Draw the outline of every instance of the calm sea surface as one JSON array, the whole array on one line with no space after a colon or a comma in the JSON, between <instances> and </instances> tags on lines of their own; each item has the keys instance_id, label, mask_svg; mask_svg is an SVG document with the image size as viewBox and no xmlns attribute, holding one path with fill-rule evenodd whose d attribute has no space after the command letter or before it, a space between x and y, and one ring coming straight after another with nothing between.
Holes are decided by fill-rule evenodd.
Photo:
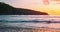
<instances>
[{"instance_id":1,"label":"calm sea surface","mask_svg":"<svg viewBox=\"0 0 60 32\"><path fill-rule=\"evenodd\" d=\"M43 16L43 15L2 15L0 16L0 23L1 25L0 26L6 26L6 27L10 27L11 26L11 27L38 28L38 27L46 27L46 28L58 28L59 29L60 28L60 16L59 15L58 16L53 15L53 16L50 15L49 17L48 15ZM51 23L49 21L51 21ZM49 22L49 23L48 22ZM54 23L55 22L55 23Z\"/></svg>"}]
</instances>

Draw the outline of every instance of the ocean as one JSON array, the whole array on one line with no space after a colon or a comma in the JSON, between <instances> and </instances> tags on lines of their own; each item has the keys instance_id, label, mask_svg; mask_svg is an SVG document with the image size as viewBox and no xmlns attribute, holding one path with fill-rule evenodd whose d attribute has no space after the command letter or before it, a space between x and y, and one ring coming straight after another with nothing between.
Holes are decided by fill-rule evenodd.
<instances>
[{"instance_id":1,"label":"ocean","mask_svg":"<svg viewBox=\"0 0 60 32\"><path fill-rule=\"evenodd\" d=\"M35 28L51 28L51 29L59 29L60 30L60 20L59 20L60 18L59 18L60 16L58 15L58 16L55 16L55 15L52 16L52 15L0 15L0 30L1 32L6 32L7 31L8 32L8 30L11 32L13 31L14 32L16 27L18 30L17 31L19 30L19 32L20 32L21 29L23 29L24 28L25 30L24 31L27 29L28 30L27 28L29 28L30 30L29 31L31 32L30 30L35 29ZM20 28L20 30L18 28ZM31 28L31 29L30 28ZM13 29L13 30L12 30Z\"/></svg>"}]
</instances>

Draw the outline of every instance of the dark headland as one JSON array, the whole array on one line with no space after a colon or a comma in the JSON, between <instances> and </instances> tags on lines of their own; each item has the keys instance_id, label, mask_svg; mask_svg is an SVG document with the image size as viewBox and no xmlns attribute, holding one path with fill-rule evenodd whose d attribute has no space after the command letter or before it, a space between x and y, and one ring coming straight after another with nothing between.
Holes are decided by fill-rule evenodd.
<instances>
[{"instance_id":1,"label":"dark headland","mask_svg":"<svg viewBox=\"0 0 60 32\"><path fill-rule=\"evenodd\" d=\"M9 5L5 3L0 2L0 15L48 15L48 13L42 12L40 12L33 10L21 8L16 8Z\"/></svg>"}]
</instances>

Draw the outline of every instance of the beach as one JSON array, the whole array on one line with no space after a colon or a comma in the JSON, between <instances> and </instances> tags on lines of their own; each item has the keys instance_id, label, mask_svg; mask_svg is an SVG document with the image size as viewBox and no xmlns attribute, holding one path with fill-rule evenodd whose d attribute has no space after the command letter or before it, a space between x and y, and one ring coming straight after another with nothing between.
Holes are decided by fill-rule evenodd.
<instances>
[{"instance_id":1,"label":"beach","mask_svg":"<svg viewBox=\"0 0 60 32\"><path fill-rule=\"evenodd\" d=\"M37 29L33 28L35 29L29 28L0 28L0 32L60 32L60 30L53 29L47 28L35 28Z\"/></svg>"}]
</instances>

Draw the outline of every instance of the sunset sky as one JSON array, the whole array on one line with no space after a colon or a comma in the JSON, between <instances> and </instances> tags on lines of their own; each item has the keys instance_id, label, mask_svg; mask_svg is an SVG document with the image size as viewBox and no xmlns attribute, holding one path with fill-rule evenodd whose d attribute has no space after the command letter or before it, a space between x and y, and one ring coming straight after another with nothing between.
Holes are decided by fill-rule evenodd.
<instances>
[{"instance_id":1,"label":"sunset sky","mask_svg":"<svg viewBox=\"0 0 60 32\"><path fill-rule=\"evenodd\" d=\"M0 2L3 2L9 4L14 7L21 8L25 8L34 10L38 11L45 12L51 15L60 15L60 0L0 0Z\"/></svg>"}]
</instances>

